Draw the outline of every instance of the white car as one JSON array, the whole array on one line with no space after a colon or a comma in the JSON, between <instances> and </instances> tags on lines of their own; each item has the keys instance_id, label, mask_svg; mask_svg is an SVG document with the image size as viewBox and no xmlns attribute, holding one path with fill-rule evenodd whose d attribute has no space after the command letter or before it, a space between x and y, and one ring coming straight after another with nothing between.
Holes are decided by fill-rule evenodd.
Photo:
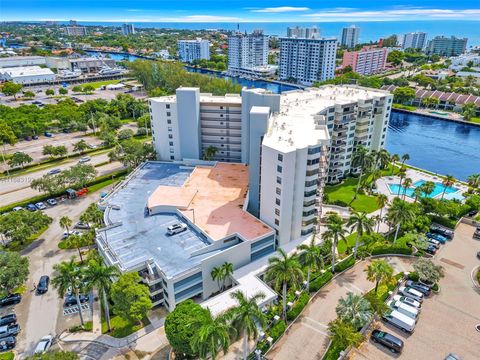
<instances>
[{"instance_id":1,"label":"white car","mask_svg":"<svg viewBox=\"0 0 480 360\"><path fill-rule=\"evenodd\" d=\"M92 159L88 156L83 156L85 157L80 158L79 163L82 163L80 164L88 162Z\"/></svg>"},{"instance_id":2,"label":"white car","mask_svg":"<svg viewBox=\"0 0 480 360\"><path fill-rule=\"evenodd\" d=\"M37 345L34 351L35 354L42 354L48 351L48 350L51 346L53 341L53 336L49 335L45 335L47 336L42 337L38 344Z\"/></svg>"},{"instance_id":3,"label":"white car","mask_svg":"<svg viewBox=\"0 0 480 360\"><path fill-rule=\"evenodd\" d=\"M46 209L46 205L42 202L39 202L35 204L35 206L38 210L42 210Z\"/></svg>"},{"instance_id":4,"label":"white car","mask_svg":"<svg viewBox=\"0 0 480 360\"><path fill-rule=\"evenodd\" d=\"M392 300L399 301L408 305L416 308L419 309L421 308L421 304L417 301L409 297L399 295L395 295Z\"/></svg>"},{"instance_id":5,"label":"white car","mask_svg":"<svg viewBox=\"0 0 480 360\"><path fill-rule=\"evenodd\" d=\"M187 228L186 224L182 223L177 223L167 227L167 233L170 235L174 235L182 232L186 230L187 230Z\"/></svg>"},{"instance_id":6,"label":"white car","mask_svg":"<svg viewBox=\"0 0 480 360\"><path fill-rule=\"evenodd\" d=\"M398 291L399 293L411 298L421 303L423 302L423 298L424 298L423 294L419 291L407 286L401 286Z\"/></svg>"},{"instance_id":7,"label":"white car","mask_svg":"<svg viewBox=\"0 0 480 360\"><path fill-rule=\"evenodd\" d=\"M71 235L77 235L77 236L81 235L81 232L77 231L71 231L67 232L64 232L62 236L62 240L63 240L67 238Z\"/></svg>"}]
</instances>

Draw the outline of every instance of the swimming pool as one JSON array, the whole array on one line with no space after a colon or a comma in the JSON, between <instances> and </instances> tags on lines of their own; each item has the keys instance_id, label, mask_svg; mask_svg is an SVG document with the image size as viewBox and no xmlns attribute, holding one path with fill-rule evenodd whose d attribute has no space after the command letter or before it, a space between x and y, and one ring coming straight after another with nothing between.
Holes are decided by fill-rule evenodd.
<instances>
[{"instance_id":1,"label":"swimming pool","mask_svg":"<svg viewBox=\"0 0 480 360\"><path fill-rule=\"evenodd\" d=\"M414 193L414 189L419 186L420 186L427 182L424 180L420 180L414 183L413 183L411 187L404 189L406 188L398 184L392 183L387 184L389 189L392 194L398 194L403 195L404 191L407 197L413 198L415 197ZM433 192L427 197L434 198L442 194L444 190L444 185L438 182L434 182L435 186ZM446 188L444 198L448 199L453 198L461 199L457 196L449 196L449 194L453 194L459 191L459 189L450 186ZM463 196L460 198L463 199Z\"/></svg>"}]
</instances>

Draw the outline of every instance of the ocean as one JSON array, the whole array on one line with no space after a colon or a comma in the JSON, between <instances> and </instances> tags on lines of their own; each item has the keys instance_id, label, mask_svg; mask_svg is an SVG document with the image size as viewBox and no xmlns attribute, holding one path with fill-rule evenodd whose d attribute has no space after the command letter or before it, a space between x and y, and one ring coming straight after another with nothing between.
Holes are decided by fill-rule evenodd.
<instances>
[{"instance_id":1,"label":"ocean","mask_svg":"<svg viewBox=\"0 0 480 360\"><path fill-rule=\"evenodd\" d=\"M361 28L360 37L360 42L368 42L387 37L393 34L399 34L407 32L422 31L427 33L429 39L437 35L464 37L469 38L468 47L473 46L480 45L480 21L474 21L432 20L430 21L388 21L358 22L354 23ZM142 28L152 28L187 29L191 30L212 29L234 30L238 27L240 31L245 31L249 32L255 29L263 29L266 34L270 35L285 36L287 27L296 26L316 26L320 28L321 36L330 37L339 37L341 33L341 29L346 26L352 25L351 22L298 23L263 22L253 23L174 23L134 22L135 27ZM81 24L88 25L115 26L121 26L123 23L107 22L81 22Z\"/></svg>"}]
</instances>

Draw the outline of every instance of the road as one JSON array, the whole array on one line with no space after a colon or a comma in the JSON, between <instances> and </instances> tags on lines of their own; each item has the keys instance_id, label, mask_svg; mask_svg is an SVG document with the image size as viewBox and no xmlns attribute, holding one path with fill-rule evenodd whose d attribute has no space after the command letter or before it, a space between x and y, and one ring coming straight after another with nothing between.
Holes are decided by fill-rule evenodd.
<instances>
[{"instance_id":1,"label":"road","mask_svg":"<svg viewBox=\"0 0 480 360\"><path fill-rule=\"evenodd\" d=\"M328 332L328 323L337 317L335 310L340 298L345 297L348 292L352 292L356 294L363 294L373 288L374 284L366 279L364 270L368 265L369 261L364 261L357 264L351 269L336 278L321 290L305 309L302 314L291 327L288 333L283 336L279 341L266 355L266 359L285 360L297 359L308 360L320 359L326 350L329 341ZM394 268L396 273L410 269L411 259L391 258L385 258Z\"/></svg>"},{"instance_id":2,"label":"road","mask_svg":"<svg viewBox=\"0 0 480 360\"><path fill-rule=\"evenodd\" d=\"M58 166L30 173L13 177L0 178L0 202L2 205L6 205L42 194L38 191L29 187L32 180L40 178L46 174L52 169L57 168L61 170L65 170L78 163L78 158L77 158ZM119 162L113 162L97 167L98 176L107 174L119 170L124 166ZM108 153L91 156L91 161L86 164L94 165L108 161Z\"/></svg>"},{"instance_id":3,"label":"road","mask_svg":"<svg viewBox=\"0 0 480 360\"><path fill-rule=\"evenodd\" d=\"M33 291L33 284L36 284L42 275L49 275L52 279L53 266L77 254L75 250L60 250L57 245L64 231L60 226L58 221L61 216L68 216L75 222L91 203L99 200L99 191L82 198L74 200L68 200L54 207L48 209L44 212L54 219L48 230L40 238L21 253L30 259L30 274L26 284L27 289L20 304L14 307L22 330L17 339L18 340L16 351L20 354L27 355L31 353L40 338L48 334L59 334L69 323L63 319L62 306L62 300L58 296L54 288L50 286L49 292L40 296L35 295ZM78 322L78 316L69 321ZM2 309L4 313L9 309Z\"/></svg>"}]
</instances>

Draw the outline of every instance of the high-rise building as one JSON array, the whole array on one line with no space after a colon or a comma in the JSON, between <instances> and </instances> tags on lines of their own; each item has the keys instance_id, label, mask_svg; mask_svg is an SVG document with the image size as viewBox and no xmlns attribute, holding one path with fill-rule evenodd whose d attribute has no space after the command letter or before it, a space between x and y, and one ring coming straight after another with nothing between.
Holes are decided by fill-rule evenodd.
<instances>
[{"instance_id":1,"label":"high-rise building","mask_svg":"<svg viewBox=\"0 0 480 360\"><path fill-rule=\"evenodd\" d=\"M268 55L269 41L268 36L264 34L262 30L255 30L250 34L238 32L228 37L228 72L233 75L244 75L261 76L265 71L265 76L268 76L275 72L276 68L268 65Z\"/></svg>"},{"instance_id":2,"label":"high-rise building","mask_svg":"<svg viewBox=\"0 0 480 360\"><path fill-rule=\"evenodd\" d=\"M135 34L135 32L134 25L132 24L124 23L122 26L122 34L126 36L130 35Z\"/></svg>"},{"instance_id":3,"label":"high-rise building","mask_svg":"<svg viewBox=\"0 0 480 360\"><path fill-rule=\"evenodd\" d=\"M466 38L459 38L452 36L450 38L442 36L437 36L428 42L426 49L426 53L431 55L450 56L457 56L465 52L468 39Z\"/></svg>"},{"instance_id":4,"label":"high-rise building","mask_svg":"<svg viewBox=\"0 0 480 360\"><path fill-rule=\"evenodd\" d=\"M70 20L69 23L70 26L77 26L77 21L75 20Z\"/></svg>"},{"instance_id":5,"label":"high-rise building","mask_svg":"<svg viewBox=\"0 0 480 360\"><path fill-rule=\"evenodd\" d=\"M334 77L337 43L337 39L333 38L300 38L289 37L285 38L280 38L280 48L279 75L280 79L290 81L295 81L302 84L311 85L317 81L325 81Z\"/></svg>"},{"instance_id":6,"label":"high-rise building","mask_svg":"<svg viewBox=\"0 0 480 360\"><path fill-rule=\"evenodd\" d=\"M201 59L210 60L210 42L207 40L203 40L199 38L195 40L178 40L177 44L178 46L178 50L179 58L184 62L191 62L195 60L203 60Z\"/></svg>"},{"instance_id":7,"label":"high-rise building","mask_svg":"<svg viewBox=\"0 0 480 360\"><path fill-rule=\"evenodd\" d=\"M315 39L320 37L320 33L319 29L315 26L309 28L305 28L296 26L297 27L288 27L287 30L287 37L290 38L302 38Z\"/></svg>"},{"instance_id":8,"label":"high-rise building","mask_svg":"<svg viewBox=\"0 0 480 360\"><path fill-rule=\"evenodd\" d=\"M349 48L351 48L355 47L358 43L360 31L360 28L354 25L351 25L353 26L343 28L342 30L341 45L342 46Z\"/></svg>"},{"instance_id":9,"label":"high-rise building","mask_svg":"<svg viewBox=\"0 0 480 360\"><path fill-rule=\"evenodd\" d=\"M387 48L365 47L359 51L344 52L342 66L343 67L351 66L353 71L360 74L364 75L368 75L376 73L384 70L385 69L388 52Z\"/></svg>"},{"instance_id":10,"label":"high-rise building","mask_svg":"<svg viewBox=\"0 0 480 360\"><path fill-rule=\"evenodd\" d=\"M73 36L85 36L87 35L87 31L86 27L76 26L67 26L64 30L66 35Z\"/></svg>"},{"instance_id":11,"label":"high-rise building","mask_svg":"<svg viewBox=\"0 0 480 360\"><path fill-rule=\"evenodd\" d=\"M406 33L398 36L398 40L397 41L399 46L403 49L412 48L417 49L422 49L426 46L427 33L423 32L413 32L411 33Z\"/></svg>"}]
</instances>

